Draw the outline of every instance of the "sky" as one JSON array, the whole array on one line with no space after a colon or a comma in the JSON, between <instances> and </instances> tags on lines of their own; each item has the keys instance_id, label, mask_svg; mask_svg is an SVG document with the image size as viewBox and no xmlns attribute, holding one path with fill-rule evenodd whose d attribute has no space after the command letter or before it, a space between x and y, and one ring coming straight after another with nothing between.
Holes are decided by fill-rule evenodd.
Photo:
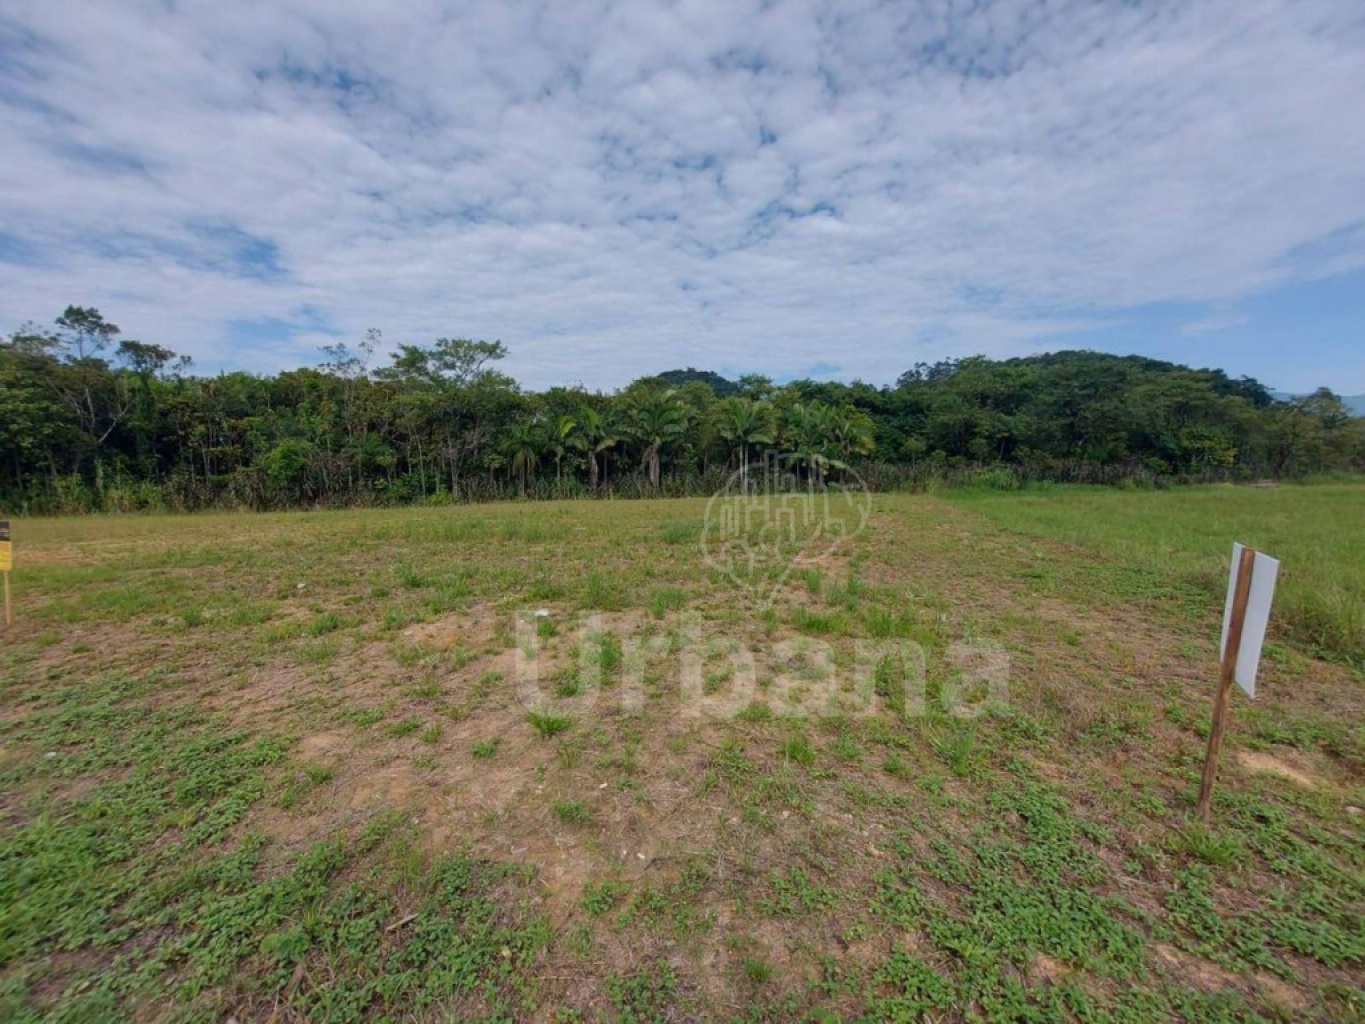
<instances>
[{"instance_id":1,"label":"sky","mask_svg":"<svg viewBox=\"0 0 1365 1024\"><path fill-rule=\"evenodd\" d=\"M980 353L1001 357L1074 347L1138 353L1255 376L1278 390L1365 393L1365 5L1358 0L1038 0L566 2L5 0L0 7L0 332L54 319L67 304L96 306L129 336L191 354L200 370L272 371L322 361L321 348L381 328L387 347L445 336L503 340L510 352L504 368L529 388L578 383L604 390L671 367L888 384L913 363Z\"/></svg>"}]
</instances>

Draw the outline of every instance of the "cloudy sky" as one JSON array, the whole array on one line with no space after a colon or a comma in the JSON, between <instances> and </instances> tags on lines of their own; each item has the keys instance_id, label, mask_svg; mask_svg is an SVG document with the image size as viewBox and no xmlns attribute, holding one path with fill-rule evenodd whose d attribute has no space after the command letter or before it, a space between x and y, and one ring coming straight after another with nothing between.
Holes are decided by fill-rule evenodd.
<instances>
[{"instance_id":1,"label":"cloudy sky","mask_svg":"<svg viewBox=\"0 0 1365 1024\"><path fill-rule=\"evenodd\" d=\"M319 361L318 347L381 327L389 344L452 336L502 339L512 351L507 368L529 387L575 382L606 388L673 366L889 383L912 362L980 352L1001 356L1073 346L1139 352L1256 375L1277 388L1365 392L1365 6L1358 0L1059 0L548 3L324 0L259 3L187 0L5 0L0 7L0 331L53 318L68 303L96 305L127 334L193 354L200 368L270 370Z\"/></svg>"}]
</instances>

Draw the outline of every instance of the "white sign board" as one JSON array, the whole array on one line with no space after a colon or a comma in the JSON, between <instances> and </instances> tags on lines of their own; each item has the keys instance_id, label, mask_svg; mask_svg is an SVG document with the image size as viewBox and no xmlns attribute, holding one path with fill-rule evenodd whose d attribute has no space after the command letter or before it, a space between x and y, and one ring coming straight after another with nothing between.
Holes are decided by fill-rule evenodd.
<instances>
[{"instance_id":1,"label":"white sign board","mask_svg":"<svg viewBox=\"0 0 1365 1024\"><path fill-rule=\"evenodd\" d=\"M1280 561L1256 551L1252 568L1252 577L1240 646L1238 651L1235 680L1250 697L1255 697L1255 681ZM1234 543L1220 645L1220 657L1225 655L1243 545Z\"/></svg>"}]
</instances>

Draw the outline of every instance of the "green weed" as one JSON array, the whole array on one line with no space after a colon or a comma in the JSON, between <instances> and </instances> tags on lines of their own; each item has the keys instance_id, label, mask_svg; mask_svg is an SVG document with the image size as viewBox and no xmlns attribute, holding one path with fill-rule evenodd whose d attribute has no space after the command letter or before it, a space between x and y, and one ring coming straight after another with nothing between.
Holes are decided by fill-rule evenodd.
<instances>
[{"instance_id":1,"label":"green weed","mask_svg":"<svg viewBox=\"0 0 1365 1024\"><path fill-rule=\"evenodd\" d=\"M392 737L404 737L418 732L423 726L422 719L414 716L405 718L388 726L387 731Z\"/></svg>"},{"instance_id":2,"label":"green weed","mask_svg":"<svg viewBox=\"0 0 1365 1024\"><path fill-rule=\"evenodd\" d=\"M561 823L572 825L581 825L590 823L592 819L591 811L581 801L561 801L555 803L552 808L555 815Z\"/></svg>"},{"instance_id":3,"label":"green weed","mask_svg":"<svg viewBox=\"0 0 1365 1024\"><path fill-rule=\"evenodd\" d=\"M527 720L542 737L548 738L563 732L570 728L572 721L570 717L532 711L527 714Z\"/></svg>"},{"instance_id":4,"label":"green weed","mask_svg":"<svg viewBox=\"0 0 1365 1024\"><path fill-rule=\"evenodd\" d=\"M669 610L680 610L686 606L688 599L688 595L686 591L678 587L669 586L657 590L651 595L650 604L651 613L657 618L663 618Z\"/></svg>"}]
</instances>

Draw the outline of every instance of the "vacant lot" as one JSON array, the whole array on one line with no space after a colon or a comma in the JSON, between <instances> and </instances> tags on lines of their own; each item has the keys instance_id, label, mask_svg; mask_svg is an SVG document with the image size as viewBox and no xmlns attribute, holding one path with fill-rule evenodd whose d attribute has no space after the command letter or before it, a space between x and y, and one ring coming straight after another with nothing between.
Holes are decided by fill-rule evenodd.
<instances>
[{"instance_id":1,"label":"vacant lot","mask_svg":"<svg viewBox=\"0 0 1365 1024\"><path fill-rule=\"evenodd\" d=\"M887 1020L1365 1020L1365 691L1347 645L1321 639L1295 611L1321 589L1348 623L1359 614L1360 516L1365 488L983 497L877 497L867 529L820 564L800 567L766 610L701 560L704 502L572 503L309 514L16 522L18 624L0 640L0 1018L11 1020ZM1190 822L1213 686L1225 551L1234 534L1285 558L1285 609L1269 642L1256 704L1237 699L1210 832ZM913 666L890 659L875 663L875 714L792 715L803 690L854 677L858 640L907 641L925 652L924 714L900 712L917 687ZM966 641L1008 653L1008 700L973 719L943 710L984 706L956 644ZM684 701L677 646L699 634L705 642ZM516 681L533 648L539 651L539 697ZM742 691L738 648L755 654L756 688ZM691 715L702 696L716 709L731 695L736 716Z\"/></svg>"}]
</instances>

